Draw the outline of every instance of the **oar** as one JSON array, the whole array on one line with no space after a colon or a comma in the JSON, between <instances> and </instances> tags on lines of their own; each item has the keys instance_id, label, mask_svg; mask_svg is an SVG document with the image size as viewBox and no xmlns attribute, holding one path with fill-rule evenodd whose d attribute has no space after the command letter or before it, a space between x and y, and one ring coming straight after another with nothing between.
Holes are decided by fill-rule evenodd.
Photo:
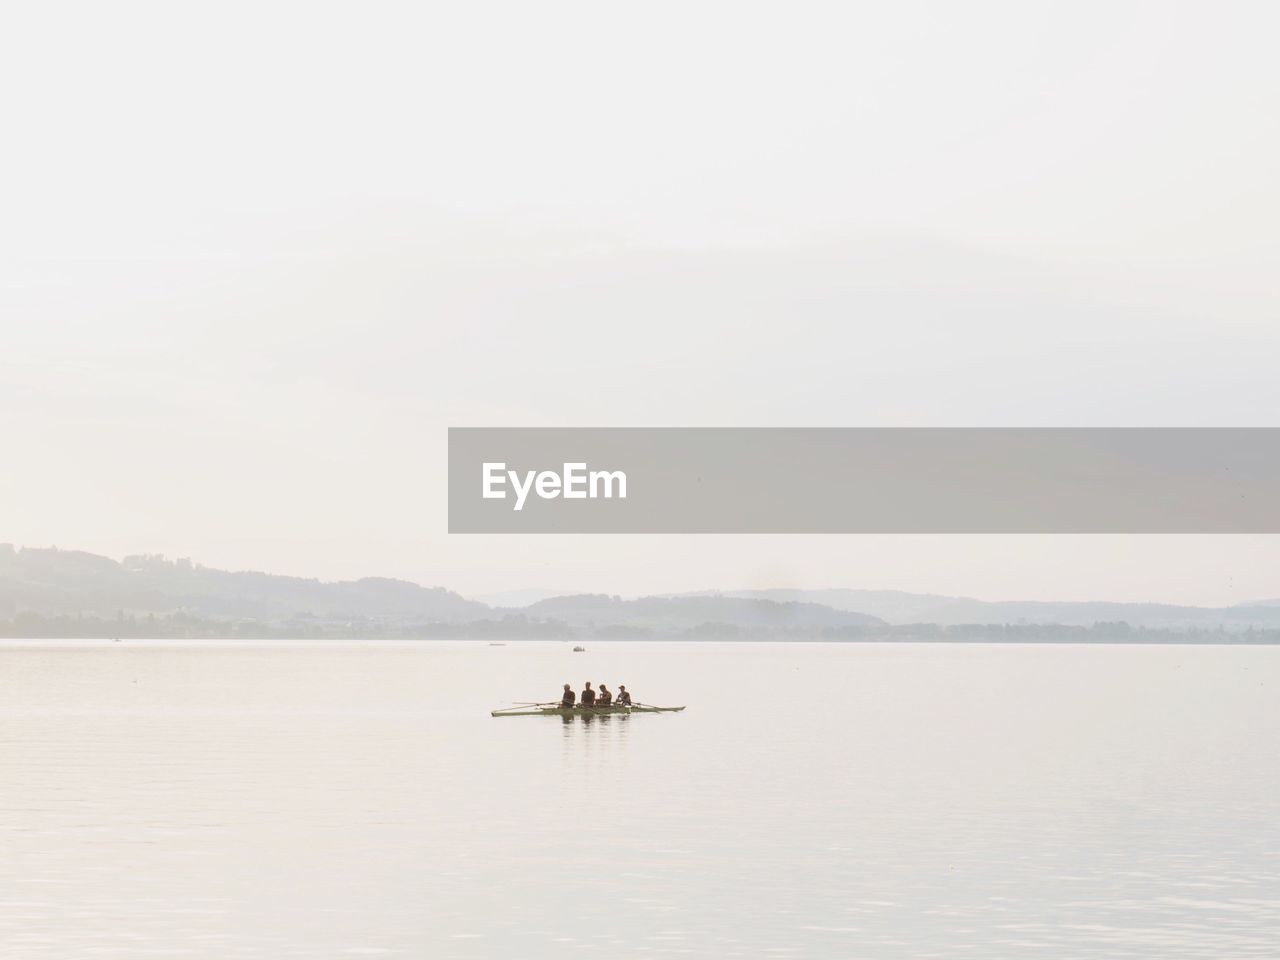
<instances>
[{"instance_id":1,"label":"oar","mask_svg":"<svg viewBox=\"0 0 1280 960\"><path fill-rule=\"evenodd\" d=\"M559 701L551 701L549 702L513 702L513 705L518 706L549 706L558 705Z\"/></svg>"},{"instance_id":2,"label":"oar","mask_svg":"<svg viewBox=\"0 0 1280 960\"><path fill-rule=\"evenodd\" d=\"M538 708L549 707L559 705L553 702L547 702L543 703L515 703L511 706L503 708L499 708L495 713L497 714L506 713L523 710L536 707Z\"/></svg>"}]
</instances>

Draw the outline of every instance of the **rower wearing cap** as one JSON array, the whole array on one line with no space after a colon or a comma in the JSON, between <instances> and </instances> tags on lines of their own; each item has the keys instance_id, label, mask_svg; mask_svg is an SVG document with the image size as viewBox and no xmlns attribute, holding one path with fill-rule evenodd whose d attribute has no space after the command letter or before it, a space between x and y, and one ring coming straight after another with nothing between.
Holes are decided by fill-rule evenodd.
<instances>
[{"instance_id":1,"label":"rower wearing cap","mask_svg":"<svg viewBox=\"0 0 1280 960\"><path fill-rule=\"evenodd\" d=\"M626 689L625 685L619 685L619 689L616 700L616 705L623 706L631 706L632 702L630 693Z\"/></svg>"},{"instance_id":2,"label":"rower wearing cap","mask_svg":"<svg viewBox=\"0 0 1280 960\"><path fill-rule=\"evenodd\" d=\"M565 683L563 687L562 699L560 704L562 708L572 708L575 703L576 696L569 683Z\"/></svg>"}]
</instances>

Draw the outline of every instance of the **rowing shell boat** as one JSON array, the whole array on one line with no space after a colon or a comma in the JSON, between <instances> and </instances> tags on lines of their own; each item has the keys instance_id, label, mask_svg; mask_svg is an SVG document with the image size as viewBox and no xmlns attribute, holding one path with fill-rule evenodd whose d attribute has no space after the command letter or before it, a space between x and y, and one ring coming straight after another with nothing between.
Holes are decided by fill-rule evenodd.
<instances>
[{"instance_id":1,"label":"rowing shell boat","mask_svg":"<svg viewBox=\"0 0 1280 960\"><path fill-rule=\"evenodd\" d=\"M581 716L585 717L606 716L616 714L679 712L684 710L685 706L669 707L661 707L638 704L629 706L619 705L584 707L578 706L568 708L555 705L525 705L491 711L492 717L533 716L559 716L564 717Z\"/></svg>"}]
</instances>

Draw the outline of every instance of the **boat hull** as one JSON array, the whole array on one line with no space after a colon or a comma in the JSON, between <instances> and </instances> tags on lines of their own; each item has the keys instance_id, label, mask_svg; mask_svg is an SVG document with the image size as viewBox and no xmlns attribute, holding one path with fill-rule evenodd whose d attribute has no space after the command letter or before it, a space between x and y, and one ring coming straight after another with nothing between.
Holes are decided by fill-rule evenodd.
<instances>
[{"instance_id":1,"label":"boat hull","mask_svg":"<svg viewBox=\"0 0 1280 960\"><path fill-rule=\"evenodd\" d=\"M497 717L526 716L552 716L569 717L580 716L584 717L607 716L618 714L627 715L635 713L679 712L684 710L685 706L671 707L660 707L636 704L631 706L583 707L579 706L570 708L558 707L541 707L519 708L492 711L490 716Z\"/></svg>"}]
</instances>

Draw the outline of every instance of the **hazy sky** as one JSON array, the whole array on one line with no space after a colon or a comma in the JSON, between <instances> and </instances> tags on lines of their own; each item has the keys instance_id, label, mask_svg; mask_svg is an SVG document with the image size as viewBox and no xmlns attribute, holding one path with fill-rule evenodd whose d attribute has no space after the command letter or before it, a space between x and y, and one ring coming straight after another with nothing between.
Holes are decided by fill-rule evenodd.
<instances>
[{"instance_id":1,"label":"hazy sky","mask_svg":"<svg viewBox=\"0 0 1280 960\"><path fill-rule=\"evenodd\" d=\"M886 587L1000 597L1155 599L1216 604L1280 594L1280 537L450 537L445 534L445 430L448 425L1277 425L1280 408L1280 67L1274 55L1280 8L1270 3L563 4L254 4L27 4L7 15L0 51L4 138L0 170L0 540L109 553L164 552L214 565L318 576L395 575L470 592L539 587L627 592L763 586Z\"/></svg>"}]
</instances>

